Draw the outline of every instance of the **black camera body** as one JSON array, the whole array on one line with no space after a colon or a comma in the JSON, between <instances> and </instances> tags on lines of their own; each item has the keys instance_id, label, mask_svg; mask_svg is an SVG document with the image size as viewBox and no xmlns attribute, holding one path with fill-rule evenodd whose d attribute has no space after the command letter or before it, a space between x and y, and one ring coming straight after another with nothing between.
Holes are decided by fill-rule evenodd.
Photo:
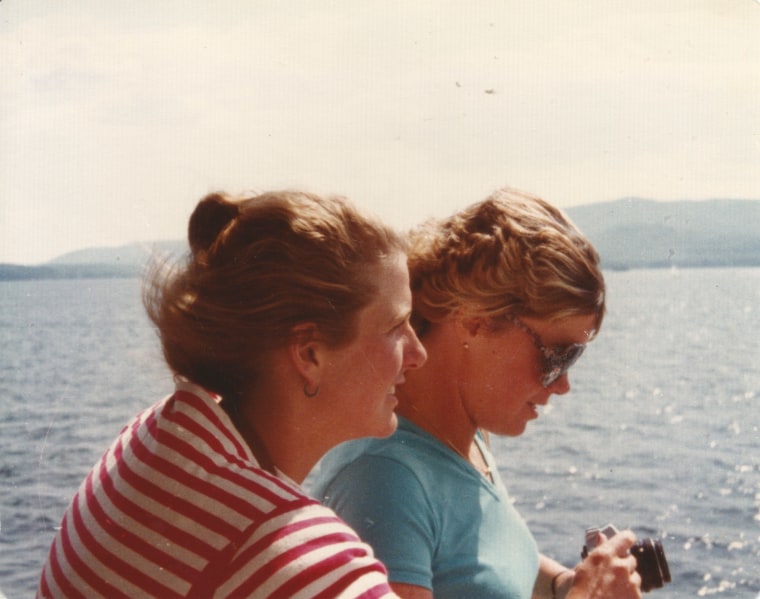
<instances>
[{"instance_id":1,"label":"black camera body","mask_svg":"<svg viewBox=\"0 0 760 599\"><path fill-rule=\"evenodd\" d=\"M671 581L669 568L661 542L656 539L640 539L631 547L630 552L635 558L637 562L636 570L642 579L641 588L642 592L647 592L653 589L660 588ZM610 524L603 528L590 528L586 530L585 544L582 551L581 556L585 559L589 552L596 547L598 533L603 533L608 539L619 532L613 525Z\"/></svg>"}]
</instances>

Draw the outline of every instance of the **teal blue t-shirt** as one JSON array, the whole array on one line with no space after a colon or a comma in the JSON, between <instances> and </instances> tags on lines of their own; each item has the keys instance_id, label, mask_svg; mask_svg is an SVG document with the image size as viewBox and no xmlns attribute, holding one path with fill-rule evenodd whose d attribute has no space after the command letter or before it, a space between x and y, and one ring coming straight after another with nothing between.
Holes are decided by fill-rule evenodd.
<instances>
[{"instance_id":1,"label":"teal blue t-shirt","mask_svg":"<svg viewBox=\"0 0 760 599\"><path fill-rule=\"evenodd\" d=\"M489 452L479 438L479 443L493 474L494 482L488 481L460 456L428 433L400 417L398 430L388 439L365 439L342 444L326 455L312 479L311 494L332 508L370 544L387 568L391 582L411 584L431 589L436 599L490 598L511 599L530 599L538 571L539 559L536 543L525 523L514 508Z\"/></svg>"}]
</instances>

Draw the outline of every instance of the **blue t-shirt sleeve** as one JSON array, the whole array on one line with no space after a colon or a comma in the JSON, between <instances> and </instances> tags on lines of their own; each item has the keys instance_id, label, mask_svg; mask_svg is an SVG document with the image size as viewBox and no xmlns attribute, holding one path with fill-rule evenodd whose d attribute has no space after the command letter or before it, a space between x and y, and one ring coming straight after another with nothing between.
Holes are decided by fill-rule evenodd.
<instances>
[{"instance_id":1,"label":"blue t-shirt sleeve","mask_svg":"<svg viewBox=\"0 0 760 599\"><path fill-rule=\"evenodd\" d=\"M434 512L421 484L411 469L391 458L377 455L363 455L340 470L323 489L322 501L333 509L357 532L361 539L371 545L376 555L389 571L389 577L392 582L411 584L432 589L432 567L437 544L437 528L433 516Z\"/></svg>"}]
</instances>

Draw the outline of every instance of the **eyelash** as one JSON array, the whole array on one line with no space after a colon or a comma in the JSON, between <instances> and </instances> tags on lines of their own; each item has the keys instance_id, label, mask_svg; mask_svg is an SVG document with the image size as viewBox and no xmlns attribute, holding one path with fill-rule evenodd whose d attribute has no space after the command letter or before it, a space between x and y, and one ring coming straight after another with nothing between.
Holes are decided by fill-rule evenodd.
<instances>
[{"instance_id":1,"label":"eyelash","mask_svg":"<svg viewBox=\"0 0 760 599\"><path fill-rule=\"evenodd\" d=\"M409 322L409 318L406 318L391 329L392 332L396 331L400 331L402 329L406 327L406 326Z\"/></svg>"}]
</instances>

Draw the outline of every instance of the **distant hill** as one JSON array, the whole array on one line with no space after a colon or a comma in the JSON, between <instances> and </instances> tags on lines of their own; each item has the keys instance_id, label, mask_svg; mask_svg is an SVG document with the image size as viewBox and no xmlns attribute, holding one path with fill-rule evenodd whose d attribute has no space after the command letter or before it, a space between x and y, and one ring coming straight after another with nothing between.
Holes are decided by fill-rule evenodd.
<instances>
[{"instance_id":1,"label":"distant hill","mask_svg":"<svg viewBox=\"0 0 760 599\"><path fill-rule=\"evenodd\" d=\"M0 280L74 279L109 278L131 278L139 275L141 268L133 264L109 264L105 263L75 264L48 264L37 266L29 266L0 263Z\"/></svg>"},{"instance_id":2,"label":"distant hill","mask_svg":"<svg viewBox=\"0 0 760 599\"><path fill-rule=\"evenodd\" d=\"M718 200L662 202L637 198L625 198L615 201L569 208L565 211L594 244L601 255L603 266L607 268L707 267L742 266L760 266L760 200Z\"/></svg>"},{"instance_id":3,"label":"distant hill","mask_svg":"<svg viewBox=\"0 0 760 599\"><path fill-rule=\"evenodd\" d=\"M57 279L114 278L137 277L142 273L151 255L179 257L187 251L187 243L182 241L157 241L149 243L138 243L115 247L104 247L88 248L67 253L41 265L35 266L27 266L11 264L0 264L0 280Z\"/></svg>"},{"instance_id":4,"label":"distant hill","mask_svg":"<svg viewBox=\"0 0 760 599\"><path fill-rule=\"evenodd\" d=\"M82 249L67 253L48 262L47 265L53 266L64 265L100 264L136 266L142 268L150 256L155 253L162 255L179 255L188 250L186 243L181 241L156 241L145 243L137 243L115 247L99 247Z\"/></svg>"},{"instance_id":5,"label":"distant hill","mask_svg":"<svg viewBox=\"0 0 760 599\"><path fill-rule=\"evenodd\" d=\"M609 269L632 269L636 268L760 266L760 200L657 201L638 198L624 198L618 200L569 208L565 211L595 245L600 253L603 267ZM152 252L177 257L187 252L187 244L181 240L131 244L119 247L89 248L68 253L40 266L25 266L0 263L0 280L69 278L138 277Z\"/></svg>"}]
</instances>

